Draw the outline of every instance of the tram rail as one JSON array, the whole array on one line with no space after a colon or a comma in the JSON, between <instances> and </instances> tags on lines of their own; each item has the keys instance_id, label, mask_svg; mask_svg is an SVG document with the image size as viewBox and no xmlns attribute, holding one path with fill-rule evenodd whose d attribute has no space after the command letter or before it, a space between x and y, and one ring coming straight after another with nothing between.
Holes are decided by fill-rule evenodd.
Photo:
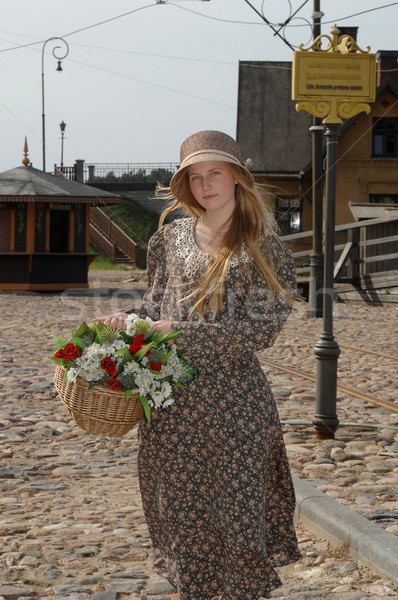
<instances>
[{"instance_id":1,"label":"tram rail","mask_svg":"<svg viewBox=\"0 0 398 600\"><path fill-rule=\"evenodd\" d=\"M382 352L377 350L372 350L359 346L355 346L341 342L337 340L340 347L349 349L354 351L363 353L370 354L393 360L398 362L398 355L394 355L389 353ZM300 333L299 337L307 339L312 340L315 346L317 340L310 336L305 335ZM291 334L287 332L283 332L282 335L293 337L297 337L297 334Z\"/></svg>"},{"instance_id":2,"label":"tram rail","mask_svg":"<svg viewBox=\"0 0 398 600\"><path fill-rule=\"evenodd\" d=\"M340 384L336 384L339 391L372 403L376 405L398 413L398 404L385 400L380 399L355 389ZM261 365L267 365L271 367L297 376L311 381L316 382L316 378L315 376L293 368L285 366L270 360L262 357L261 360Z\"/></svg>"}]
</instances>

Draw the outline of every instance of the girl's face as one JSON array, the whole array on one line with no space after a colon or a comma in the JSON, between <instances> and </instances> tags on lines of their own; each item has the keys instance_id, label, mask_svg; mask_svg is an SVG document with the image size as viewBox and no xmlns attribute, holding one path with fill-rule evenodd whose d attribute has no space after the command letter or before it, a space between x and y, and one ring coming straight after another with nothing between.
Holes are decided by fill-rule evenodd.
<instances>
[{"instance_id":1,"label":"girl's face","mask_svg":"<svg viewBox=\"0 0 398 600\"><path fill-rule=\"evenodd\" d=\"M228 216L232 213L235 206L235 189L236 181L232 173L225 162L211 161L207 161L194 164L188 168L188 173L190 189L195 199L207 212L216 211L221 211Z\"/></svg>"}]
</instances>

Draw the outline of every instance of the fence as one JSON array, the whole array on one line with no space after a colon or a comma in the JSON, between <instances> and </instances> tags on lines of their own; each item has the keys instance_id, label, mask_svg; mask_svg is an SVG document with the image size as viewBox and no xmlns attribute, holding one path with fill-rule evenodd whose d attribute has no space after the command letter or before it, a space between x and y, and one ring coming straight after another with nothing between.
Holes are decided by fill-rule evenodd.
<instances>
[{"instance_id":1,"label":"fence","mask_svg":"<svg viewBox=\"0 0 398 600\"><path fill-rule=\"evenodd\" d=\"M90 237L94 245L109 258L114 261L117 248L123 252L133 263L140 267L144 267L146 259L146 249L141 247L137 244L115 223L108 217L97 207L91 207L90 212Z\"/></svg>"},{"instance_id":2,"label":"fence","mask_svg":"<svg viewBox=\"0 0 398 600\"><path fill-rule=\"evenodd\" d=\"M398 247L396 243L398 239L398 217L387 217L389 218L369 219L354 223L337 226L335 230L335 267L334 274L336 282L357 282L361 276L384 273L398 269ZM312 231L296 234L292 234L281 237L291 247L298 274L305 276L309 275L309 265L312 242ZM294 251L300 243L308 247L304 250Z\"/></svg>"},{"instance_id":3,"label":"fence","mask_svg":"<svg viewBox=\"0 0 398 600\"><path fill-rule=\"evenodd\" d=\"M179 166L177 163L93 163L87 164L82 160L77 160L74 166L66 166L60 167L54 166L54 172L61 172L67 179L89 184L100 183L155 183L160 182L166 185Z\"/></svg>"}]
</instances>

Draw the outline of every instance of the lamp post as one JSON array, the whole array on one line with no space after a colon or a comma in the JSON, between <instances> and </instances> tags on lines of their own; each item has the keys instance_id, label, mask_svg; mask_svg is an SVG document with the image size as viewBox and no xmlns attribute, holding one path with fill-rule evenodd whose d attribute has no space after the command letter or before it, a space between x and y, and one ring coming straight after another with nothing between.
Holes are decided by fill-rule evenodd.
<instances>
[{"instance_id":1,"label":"lamp post","mask_svg":"<svg viewBox=\"0 0 398 600\"><path fill-rule=\"evenodd\" d=\"M322 141L324 130L325 129L321 119L313 115L313 121L310 129L312 136L312 203L313 225L313 245L310 257L310 272L308 314L309 317L323 317L323 304L322 287L324 259L322 245L323 231L323 168ZM313 40L317 39L321 34L321 19L323 15L320 9L320 0L314 0L312 17L313 19Z\"/></svg>"},{"instance_id":2,"label":"lamp post","mask_svg":"<svg viewBox=\"0 0 398 600\"><path fill-rule=\"evenodd\" d=\"M44 81L44 53L47 43L59 41L63 45L55 45L52 51L53 56L57 59L58 62L56 70L60 73L62 70L61 61L68 55L69 51L69 47L67 43L63 38L57 37L52 37L45 41L42 48L42 70L41 74L42 82L42 141L43 163L43 173L46 169L45 150L45 104Z\"/></svg>"},{"instance_id":3,"label":"lamp post","mask_svg":"<svg viewBox=\"0 0 398 600\"><path fill-rule=\"evenodd\" d=\"M340 123L362 112L370 113L370 103L375 101L376 54L368 54L370 49L362 50L353 38L347 35L340 36L339 30L335 24L329 35L319 35L306 50L301 43L298 51L293 54L292 98L299 101L295 110L304 110L316 117L323 118L323 123L326 127L326 193L323 304L323 332L314 349L317 360L316 395L316 411L312 420L318 439L333 439L339 422L336 411L337 391L337 362L340 352L339 346L333 335L333 298L335 245L334 240L337 179L338 142ZM328 40L327 48L322 48L322 40Z\"/></svg>"},{"instance_id":4,"label":"lamp post","mask_svg":"<svg viewBox=\"0 0 398 600\"><path fill-rule=\"evenodd\" d=\"M64 140L64 134L66 126L66 124L63 120L60 124L61 134L61 172L63 172L63 158Z\"/></svg>"},{"instance_id":5,"label":"lamp post","mask_svg":"<svg viewBox=\"0 0 398 600\"><path fill-rule=\"evenodd\" d=\"M316 344L314 350L317 360L316 395L316 407L312 420L318 439L332 439L338 427L339 421L336 411L337 373L337 362L341 351L333 332L334 261L335 245L334 241L336 196L337 153L340 124L335 122L327 123L325 134L327 139L326 156L326 199L325 232L324 277L323 302L323 331L320 338Z\"/></svg>"}]
</instances>

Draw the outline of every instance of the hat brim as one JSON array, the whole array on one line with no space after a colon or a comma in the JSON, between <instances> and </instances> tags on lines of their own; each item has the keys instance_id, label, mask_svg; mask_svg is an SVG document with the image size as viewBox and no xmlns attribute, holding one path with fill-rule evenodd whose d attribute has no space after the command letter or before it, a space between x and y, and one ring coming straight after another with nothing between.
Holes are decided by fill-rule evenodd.
<instances>
[{"instance_id":1,"label":"hat brim","mask_svg":"<svg viewBox=\"0 0 398 600\"><path fill-rule=\"evenodd\" d=\"M182 188L182 181L188 167L194 164L202 162L210 161L225 162L233 164L240 167L246 178L249 186L253 187L255 182L253 176L247 168L234 156L223 152L208 150L206 151L197 152L187 157L181 164L179 168L172 177L170 183L170 190L174 198L178 199Z\"/></svg>"}]
</instances>

